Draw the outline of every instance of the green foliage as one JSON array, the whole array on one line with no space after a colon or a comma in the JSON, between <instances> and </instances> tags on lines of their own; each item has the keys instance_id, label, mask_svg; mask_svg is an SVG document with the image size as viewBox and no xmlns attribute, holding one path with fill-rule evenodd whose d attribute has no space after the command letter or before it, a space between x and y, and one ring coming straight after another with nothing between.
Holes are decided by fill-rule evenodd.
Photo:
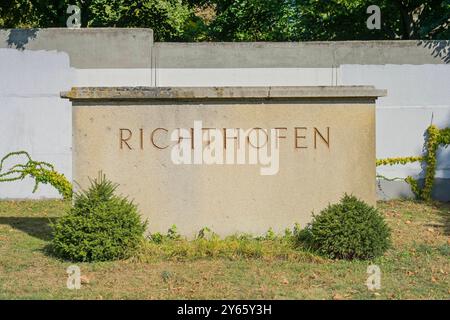
<instances>
[{"instance_id":1,"label":"green foliage","mask_svg":"<svg viewBox=\"0 0 450 320\"><path fill-rule=\"evenodd\" d=\"M299 249L296 241L300 226L297 223L292 230L288 228L281 234L276 234L271 227L263 236L254 236L250 234L237 234L221 238L208 227L203 227L198 233L197 237L193 240L189 240L179 235L176 226L171 227L166 234L156 233L151 234L148 240L138 253L135 258L141 262L150 261L161 258L179 261L202 259L203 258L224 258L232 260L241 259L250 259L259 258L267 260L307 261L320 263L324 259L311 252Z\"/></svg>"},{"instance_id":2,"label":"green foliage","mask_svg":"<svg viewBox=\"0 0 450 320\"><path fill-rule=\"evenodd\" d=\"M67 180L63 174L56 172L53 166L46 162L40 162L32 160L29 154L25 151L19 151L17 152L12 152L3 157L0 161L0 182L11 182L19 180L22 180L27 177L32 177L35 181L35 185L32 192L36 192L39 184L50 184L58 191L63 198L67 200L72 198L72 184ZM12 158L23 156L28 160L25 164L16 164L2 173L3 168L5 163Z\"/></svg>"},{"instance_id":3,"label":"green foliage","mask_svg":"<svg viewBox=\"0 0 450 320\"><path fill-rule=\"evenodd\" d=\"M272 240L276 239L276 234L272 228L268 228L270 229L266 232L264 239L268 240Z\"/></svg>"},{"instance_id":4,"label":"green foliage","mask_svg":"<svg viewBox=\"0 0 450 320\"><path fill-rule=\"evenodd\" d=\"M184 34L196 19L192 9L187 4L180 0L146 0L142 1L130 0L26 0L3 0L0 9L0 27L12 28L23 27L36 28L41 27L66 27L66 21L70 15L66 12L68 5L77 5L81 10L81 21L82 27L141 27L152 28L155 33L155 39L159 41L178 40L185 40Z\"/></svg>"},{"instance_id":5,"label":"green foliage","mask_svg":"<svg viewBox=\"0 0 450 320\"><path fill-rule=\"evenodd\" d=\"M390 230L382 217L376 209L353 196L345 195L339 203L331 205L321 211L319 215L313 217L313 221L304 229L296 235L300 244L317 252L322 255L335 259L371 259L380 256L386 251L390 244Z\"/></svg>"},{"instance_id":6,"label":"green foliage","mask_svg":"<svg viewBox=\"0 0 450 320\"><path fill-rule=\"evenodd\" d=\"M82 27L145 27L154 29L156 41L202 41L206 40L231 41L278 41L335 40L404 39L448 39L450 35L449 21L450 13L450 0L381 0L374 2L370 0L195 0L30 0L2 0L0 7L0 27L8 28L27 27L65 27L68 16L66 9L69 4L77 5L81 8ZM382 26L381 30L369 30L366 26L366 21L369 16L366 12L367 7L374 4L380 6Z\"/></svg>"},{"instance_id":7,"label":"green foliage","mask_svg":"<svg viewBox=\"0 0 450 320\"><path fill-rule=\"evenodd\" d=\"M151 242L158 244L172 240L182 240L182 236L179 234L177 226L174 223L168 230L166 234L161 234L163 233L157 232L153 233L148 237ZM210 239L218 236L207 227L203 227L198 233L197 235L197 239Z\"/></svg>"},{"instance_id":8,"label":"green foliage","mask_svg":"<svg viewBox=\"0 0 450 320\"><path fill-rule=\"evenodd\" d=\"M412 193L415 195L416 199L421 199L421 193L422 195L421 189L419 185L417 180L410 176L409 176L405 178L405 182L407 182L410 186Z\"/></svg>"},{"instance_id":9,"label":"green foliage","mask_svg":"<svg viewBox=\"0 0 450 320\"><path fill-rule=\"evenodd\" d=\"M211 230L211 229L207 227L204 227L198 232L197 239L212 239L216 237L218 237L218 235Z\"/></svg>"},{"instance_id":10,"label":"green foliage","mask_svg":"<svg viewBox=\"0 0 450 320\"><path fill-rule=\"evenodd\" d=\"M419 156L415 157L399 157L395 158L377 159L376 162L376 166L391 165L389 166L401 164L404 165L408 163L419 162L424 160L424 158Z\"/></svg>"},{"instance_id":11,"label":"green foliage","mask_svg":"<svg viewBox=\"0 0 450 320\"><path fill-rule=\"evenodd\" d=\"M447 147L450 143L450 128L441 129L431 124L426 130L427 139L425 145L425 155L422 157L412 157L394 158L380 159L376 160L376 166L403 164L419 161L423 161L426 167L425 180L422 189L419 185L418 181L410 176L409 176L403 180L410 185L412 191L417 198L422 200L429 201L431 200L431 196L434 183L437 161L436 156L438 147L441 146ZM390 179L380 175L376 176L389 181L398 180L402 180L399 178L394 178Z\"/></svg>"},{"instance_id":12,"label":"green foliage","mask_svg":"<svg viewBox=\"0 0 450 320\"><path fill-rule=\"evenodd\" d=\"M422 189L419 194L420 198L427 201L431 200L431 194L434 183L436 167L437 163L437 150L439 146L447 147L450 143L450 128L440 129L432 124L427 130L427 135L426 152L425 159L427 167L426 168L425 180L424 185Z\"/></svg>"},{"instance_id":13,"label":"green foliage","mask_svg":"<svg viewBox=\"0 0 450 320\"><path fill-rule=\"evenodd\" d=\"M181 236L178 231L177 226L174 224L168 229L167 238L172 240L176 240L181 238Z\"/></svg>"},{"instance_id":14,"label":"green foliage","mask_svg":"<svg viewBox=\"0 0 450 320\"><path fill-rule=\"evenodd\" d=\"M239 0L235 1L225 0L212 1L216 6L216 17L210 26L209 34L212 39L226 41L274 41L293 40L302 35L299 25L301 23L300 14L296 7L295 2L291 1L276 0L272 1L262 0Z\"/></svg>"},{"instance_id":15,"label":"green foliage","mask_svg":"<svg viewBox=\"0 0 450 320\"><path fill-rule=\"evenodd\" d=\"M448 244L443 244L437 247L437 251L443 256L445 256L450 257L450 244L446 243Z\"/></svg>"},{"instance_id":16,"label":"green foliage","mask_svg":"<svg viewBox=\"0 0 450 320\"><path fill-rule=\"evenodd\" d=\"M142 242L146 224L141 222L137 206L126 198L115 195L117 185L107 180L104 175L100 175L98 179L91 180L91 187L86 191L82 191L74 195L74 204L68 213L52 224L53 231L52 248L55 254L63 258L75 261L102 261L126 258L132 255Z\"/></svg>"},{"instance_id":17,"label":"green foliage","mask_svg":"<svg viewBox=\"0 0 450 320\"><path fill-rule=\"evenodd\" d=\"M426 152L425 159L427 166L425 176L425 182L423 187L420 192L419 197L427 201L431 200L431 193L434 182L435 173L436 169L436 152L438 147L439 135L439 130L436 126L432 125L427 129L427 135Z\"/></svg>"},{"instance_id":18,"label":"green foliage","mask_svg":"<svg viewBox=\"0 0 450 320\"><path fill-rule=\"evenodd\" d=\"M447 147L450 143L450 128L439 129L439 134L437 143L441 146Z\"/></svg>"},{"instance_id":19,"label":"green foliage","mask_svg":"<svg viewBox=\"0 0 450 320\"><path fill-rule=\"evenodd\" d=\"M149 27L153 29L155 36L155 40L159 41L166 40L184 40L183 34L188 25L193 13L188 6L179 0L149 0L145 1L127 0L119 0L123 9L120 13L120 17L116 26L127 27Z\"/></svg>"},{"instance_id":20,"label":"green foliage","mask_svg":"<svg viewBox=\"0 0 450 320\"><path fill-rule=\"evenodd\" d=\"M374 2L370 0L330 0L326 1L308 0L213 0L205 2L216 6L216 19L211 23L209 31L212 39L234 41L287 41L322 40L351 40L390 39L448 39L449 33L450 2L446 0L382 0ZM382 26L380 30L369 30L366 25L366 21L369 16L366 11L369 6L374 4L378 5L381 10L381 18Z\"/></svg>"},{"instance_id":21,"label":"green foliage","mask_svg":"<svg viewBox=\"0 0 450 320\"><path fill-rule=\"evenodd\" d=\"M0 20L2 28L25 28L48 27L64 27L68 16L66 11L70 1L64 0L59 1L55 0L2 0L0 7ZM70 4L75 4L80 1L74 1Z\"/></svg>"},{"instance_id":22,"label":"green foliage","mask_svg":"<svg viewBox=\"0 0 450 320\"><path fill-rule=\"evenodd\" d=\"M149 240L155 243L162 243L163 241L170 240L177 240L181 239L181 235L179 234L177 226L174 223L168 230L166 235L165 233L165 235L159 232L153 233L149 235Z\"/></svg>"},{"instance_id":23,"label":"green foliage","mask_svg":"<svg viewBox=\"0 0 450 320\"><path fill-rule=\"evenodd\" d=\"M179 261L193 260L207 258L224 258L232 260L241 259L253 259L258 258L266 260L305 261L321 263L324 259L307 251L298 250L296 244L294 235L295 231L287 229L284 235L275 234L271 228L264 236L257 237L247 234L238 234L221 238L207 227L203 227L199 232L197 237L191 241L183 237L176 237L170 236L170 232L164 235L160 233L153 233L141 248L136 256L137 260L143 262L153 261L161 258Z\"/></svg>"}]
</instances>

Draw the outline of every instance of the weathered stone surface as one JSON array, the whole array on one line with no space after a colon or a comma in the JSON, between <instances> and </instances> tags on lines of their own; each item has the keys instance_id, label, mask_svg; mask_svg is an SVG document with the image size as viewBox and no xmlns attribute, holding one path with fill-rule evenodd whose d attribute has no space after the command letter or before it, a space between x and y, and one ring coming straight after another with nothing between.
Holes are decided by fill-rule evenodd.
<instances>
[{"instance_id":1,"label":"weathered stone surface","mask_svg":"<svg viewBox=\"0 0 450 320\"><path fill-rule=\"evenodd\" d=\"M136 201L144 217L149 219L149 230L164 232L175 223L182 234L192 237L205 225L221 235L243 232L261 234L272 228L279 232L297 222L303 225L310 221L312 212L317 213L330 203L336 202L345 192L352 193L370 203L375 205L375 97L386 92L369 87L322 87L316 88L295 87L259 88L77 88L61 95L73 101L73 179L84 187L88 185L88 177L95 177L101 169L111 180L120 184L119 191ZM248 134L242 142L249 154L253 144L262 146L251 139L251 128L275 129L275 141L279 146L279 170L271 175L261 175L261 168L270 166L262 164L249 164L247 157L245 164L218 164L176 164L173 160L174 146L180 146L179 140L170 141L170 134L186 127L187 136L182 134L191 151L192 136L196 150L198 138L190 129L196 127L196 121L201 121L204 129L210 133L212 129L246 129ZM228 144L221 150L230 150L234 140L229 133L225 138Z\"/></svg>"},{"instance_id":2,"label":"weathered stone surface","mask_svg":"<svg viewBox=\"0 0 450 320\"><path fill-rule=\"evenodd\" d=\"M127 99L226 99L247 98L264 99L287 98L324 98L328 99L341 98L375 98L386 95L386 91L376 89L371 86L318 86L292 87L286 86L278 87L273 87L82 87L74 88L70 91L61 93L61 97L76 100L87 99L85 100L98 99L106 100Z\"/></svg>"}]
</instances>

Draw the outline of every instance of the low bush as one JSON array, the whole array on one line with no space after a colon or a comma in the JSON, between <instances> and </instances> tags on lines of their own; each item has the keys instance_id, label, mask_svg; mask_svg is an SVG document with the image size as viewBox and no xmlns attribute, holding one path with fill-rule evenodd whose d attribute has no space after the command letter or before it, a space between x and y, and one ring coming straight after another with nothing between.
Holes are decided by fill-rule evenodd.
<instances>
[{"instance_id":1,"label":"low bush","mask_svg":"<svg viewBox=\"0 0 450 320\"><path fill-rule=\"evenodd\" d=\"M346 194L337 204L330 205L319 213L319 215L313 217L313 221L304 229L297 233L297 238L300 244L305 247L311 249L324 256L335 259L370 259L381 255L386 251L390 244L390 230L377 209L354 197Z\"/></svg>"},{"instance_id":2,"label":"low bush","mask_svg":"<svg viewBox=\"0 0 450 320\"><path fill-rule=\"evenodd\" d=\"M124 197L115 195L117 185L107 180L103 174L97 179L91 180L91 187L86 191L82 191L74 195L74 203L69 212L51 225L53 229L52 250L57 256L74 261L102 261L126 258L132 255L142 241L146 226L146 222L142 224L136 205Z\"/></svg>"}]
</instances>

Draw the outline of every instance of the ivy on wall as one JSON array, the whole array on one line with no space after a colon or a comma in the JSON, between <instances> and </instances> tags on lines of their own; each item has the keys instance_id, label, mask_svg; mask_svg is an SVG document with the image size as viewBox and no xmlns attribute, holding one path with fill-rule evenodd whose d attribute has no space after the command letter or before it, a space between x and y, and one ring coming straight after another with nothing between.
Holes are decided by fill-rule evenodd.
<instances>
[{"instance_id":1,"label":"ivy on wall","mask_svg":"<svg viewBox=\"0 0 450 320\"><path fill-rule=\"evenodd\" d=\"M450 128L440 129L434 125L428 127L426 132L427 138L425 145L425 152L424 156L419 156L395 158L380 159L376 161L376 166L405 164L415 162L423 162L425 165L425 177L423 186L420 187L417 180L410 176L406 177L405 179L397 178L387 178L381 175L377 175L377 177L383 179L391 181L398 180L403 180L409 184L416 198L427 201L431 200L431 194L435 178L436 164L436 155L438 147L443 146L447 147L450 143Z\"/></svg>"},{"instance_id":2,"label":"ivy on wall","mask_svg":"<svg viewBox=\"0 0 450 320\"><path fill-rule=\"evenodd\" d=\"M37 189L39 184L50 184L59 192L64 199L72 199L72 184L68 181L64 175L55 171L53 165L45 162L39 162L32 160L29 154L25 151L19 151L17 152L12 152L3 157L0 162L0 182L10 182L18 180L22 180L26 177L29 176L35 180L35 185L33 189L33 194ZM24 164L16 164L4 172L2 173L5 161L11 158L21 156L25 156L28 161Z\"/></svg>"}]
</instances>

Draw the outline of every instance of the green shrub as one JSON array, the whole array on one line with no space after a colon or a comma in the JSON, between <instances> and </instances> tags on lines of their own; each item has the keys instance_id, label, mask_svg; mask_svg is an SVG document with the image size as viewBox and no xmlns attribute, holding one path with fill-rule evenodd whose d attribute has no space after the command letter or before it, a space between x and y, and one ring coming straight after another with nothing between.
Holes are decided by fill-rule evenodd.
<instances>
[{"instance_id":1,"label":"green shrub","mask_svg":"<svg viewBox=\"0 0 450 320\"><path fill-rule=\"evenodd\" d=\"M55 254L63 258L75 261L102 261L126 258L133 254L143 239L143 234L146 228L146 222L142 224L136 205L126 198L114 195L117 185L105 179L105 175L100 175L98 179L91 180L91 187L86 191L82 191L74 195L74 204L67 214L52 224L53 232L52 248Z\"/></svg>"},{"instance_id":2,"label":"green shrub","mask_svg":"<svg viewBox=\"0 0 450 320\"><path fill-rule=\"evenodd\" d=\"M297 238L300 243L306 247L315 251L320 254L330 258L347 259L370 259L382 255L390 245L390 231L383 218L375 208L356 198L356 197L345 194L339 203L331 205L321 211L319 215L313 217L313 221L304 229L297 233Z\"/></svg>"}]
</instances>

